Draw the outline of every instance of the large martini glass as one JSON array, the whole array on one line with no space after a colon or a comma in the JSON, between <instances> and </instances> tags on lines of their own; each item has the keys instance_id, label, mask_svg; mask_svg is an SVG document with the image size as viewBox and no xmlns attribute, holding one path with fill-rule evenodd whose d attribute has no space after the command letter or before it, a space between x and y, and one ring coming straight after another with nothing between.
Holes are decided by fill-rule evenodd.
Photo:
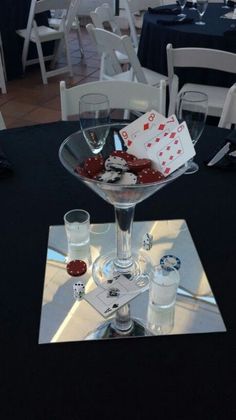
<instances>
[{"instance_id":1,"label":"large martini glass","mask_svg":"<svg viewBox=\"0 0 236 420\"><path fill-rule=\"evenodd\" d=\"M60 146L59 155L60 160L64 167L81 182L83 182L97 194L109 203L114 206L116 227L116 243L113 250L105 255L101 255L93 262L92 273L95 282L99 287L108 288L109 280L120 274L126 275L130 282L136 282L140 279L145 279L139 283L146 287L146 280L151 270L151 262L147 256L147 253L141 249L133 250L131 245L132 227L134 216L135 206L162 188L180 177L185 171L187 167L183 166L171 174L166 178L160 181L153 183L129 185L121 185L114 183L107 183L91 179L78 174L75 169L78 165L82 166L84 161L89 157L95 156L87 144L81 131L79 131L69 136ZM105 327L101 327L92 338L98 338L99 335L104 337L118 335L145 335L144 331L138 323L131 319L130 314L129 305L128 304L116 311L116 318L112 325L108 322ZM114 150L123 148L119 140L117 145L117 132L127 124L117 123L109 124L109 132L106 143L101 153L105 159ZM99 127L97 129L99 133Z\"/></svg>"}]
</instances>

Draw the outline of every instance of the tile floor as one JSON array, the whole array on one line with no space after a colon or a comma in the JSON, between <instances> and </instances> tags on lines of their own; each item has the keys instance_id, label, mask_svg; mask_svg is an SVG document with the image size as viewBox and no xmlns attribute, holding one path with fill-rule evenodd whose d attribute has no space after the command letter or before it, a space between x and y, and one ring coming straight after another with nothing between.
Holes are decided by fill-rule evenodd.
<instances>
[{"instance_id":1,"label":"tile floor","mask_svg":"<svg viewBox=\"0 0 236 420\"><path fill-rule=\"evenodd\" d=\"M83 83L98 80L99 74L100 59L96 51L96 48L90 38L85 28L81 27L83 45L85 56L81 59L76 31L71 31L71 38L70 43L72 58L74 76L72 78L65 73L48 79L48 85L43 85L41 78L40 70L38 66L31 66L27 67L25 75L21 78L7 82L7 94L0 94L0 110L4 118L7 129L8 128L23 126L56 121L61 119L60 107L59 84L59 80L65 80L68 87L79 83ZM63 63L64 57L62 56L58 64L59 65Z\"/></svg>"}]
</instances>

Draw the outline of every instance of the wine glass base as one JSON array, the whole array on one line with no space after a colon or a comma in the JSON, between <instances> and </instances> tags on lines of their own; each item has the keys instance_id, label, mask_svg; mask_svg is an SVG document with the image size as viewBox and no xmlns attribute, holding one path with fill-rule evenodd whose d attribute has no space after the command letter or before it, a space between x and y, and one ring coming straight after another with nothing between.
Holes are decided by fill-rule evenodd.
<instances>
[{"instance_id":1,"label":"wine glass base","mask_svg":"<svg viewBox=\"0 0 236 420\"><path fill-rule=\"evenodd\" d=\"M181 13L176 16L179 18L184 19L186 16L186 14Z\"/></svg>"},{"instance_id":2,"label":"wine glass base","mask_svg":"<svg viewBox=\"0 0 236 420\"><path fill-rule=\"evenodd\" d=\"M121 331L122 332L118 332L113 326L113 319L109 319L111 320L108 320L103 323L93 331L88 334L85 338L85 340L95 340L99 339L118 338L135 337L148 336L153 335L148 331L147 331L141 321L141 320L136 319L132 319L133 323L132 327L129 331L125 332Z\"/></svg>"},{"instance_id":3,"label":"wine glass base","mask_svg":"<svg viewBox=\"0 0 236 420\"><path fill-rule=\"evenodd\" d=\"M199 169L198 163L197 165L195 162L191 162L188 167L186 171L185 170L185 174L192 174L198 171Z\"/></svg>"},{"instance_id":4,"label":"wine glass base","mask_svg":"<svg viewBox=\"0 0 236 420\"><path fill-rule=\"evenodd\" d=\"M206 23L202 21L198 21L194 23L197 25L205 25Z\"/></svg>"},{"instance_id":5,"label":"wine glass base","mask_svg":"<svg viewBox=\"0 0 236 420\"><path fill-rule=\"evenodd\" d=\"M113 280L112 285L115 285L116 276L123 275L129 279L130 281L135 282L135 287L140 286L140 290L144 288L149 285L149 274L152 268L152 264L150 258L141 250L137 253L133 253L132 258L132 265L126 268L122 268L114 263L117 257L115 250L100 256L94 261L92 271L93 278L96 284L103 287L107 288L111 282L111 278Z\"/></svg>"}]
</instances>

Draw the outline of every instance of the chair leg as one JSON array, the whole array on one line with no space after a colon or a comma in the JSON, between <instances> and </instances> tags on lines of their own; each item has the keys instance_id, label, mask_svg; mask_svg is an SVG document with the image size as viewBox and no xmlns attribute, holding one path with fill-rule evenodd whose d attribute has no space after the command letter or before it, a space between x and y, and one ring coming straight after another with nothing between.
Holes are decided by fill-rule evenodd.
<instances>
[{"instance_id":1,"label":"chair leg","mask_svg":"<svg viewBox=\"0 0 236 420\"><path fill-rule=\"evenodd\" d=\"M79 49L81 56L82 59L84 56L84 50L82 44L82 38L81 34L80 23L78 17L75 17L75 23L77 36L79 45Z\"/></svg>"},{"instance_id":2,"label":"chair leg","mask_svg":"<svg viewBox=\"0 0 236 420\"><path fill-rule=\"evenodd\" d=\"M67 60L70 76L73 77L73 72L71 58L69 44L66 32L65 31L64 37L65 45Z\"/></svg>"},{"instance_id":3,"label":"chair leg","mask_svg":"<svg viewBox=\"0 0 236 420\"><path fill-rule=\"evenodd\" d=\"M50 68L52 69L55 68L56 64L56 63L61 52L63 47L62 43L62 39L54 41L55 43L53 54L53 58L50 64Z\"/></svg>"}]
</instances>

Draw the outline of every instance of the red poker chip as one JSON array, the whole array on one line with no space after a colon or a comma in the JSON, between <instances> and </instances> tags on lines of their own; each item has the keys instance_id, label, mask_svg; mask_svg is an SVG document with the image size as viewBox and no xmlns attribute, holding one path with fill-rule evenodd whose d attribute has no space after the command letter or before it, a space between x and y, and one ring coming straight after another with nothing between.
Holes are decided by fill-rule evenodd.
<instances>
[{"instance_id":1,"label":"red poker chip","mask_svg":"<svg viewBox=\"0 0 236 420\"><path fill-rule=\"evenodd\" d=\"M103 156L93 156L95 157L90 157L85 160L84 165L84 169L89 177L92 177L98 173L101 172L104 167L104 161L102 157Z\"/></svg>"},{"instance_id":2,"label":"red poker chip","mask_svg":"<svg viewBox=\"0 0 236 420\"><path fill-rule=\"evenodd\" d=\"M111 156L115 156L120 157L122 158L128 162L133 161L137 159L135 156L124 151L118 150L116 150L111 153Z\"/></svg>"},{"instance_id":3,"label":"red poker chip","mask_svg":"<svg viewBox=\"0 0 236 420\"><path fill-rule=\"evenodd\" d=\"M143 170L139 173L138 174L138 182L139 184L156 182L164 179L164 175L158 171L148 168Z\"/></svg>"},{"instance_id":4,"label":"red poker chip","mask_svg":"<svg viewBox=\"0 0 236 420\"><path fill-rule=\"evenodd\" d=\"M129 170L135 173L141 172L143 170L149 168L151 168L152 163L150 159L136 159L136 160L128 162Z\"/></svg>"},{"instance_id":5,"label":"red poker chip","mask_svg":"<svg viewBox=\"0 0 236 420\"><path fill-rule=\"evenodd\" d=\"M68 263L67 262L66 268L69 275L74 276L80 276L87 272L87 267L86 263L82 260L73 260Z\"/></svg>"},{"instance_id":6,"label":"red poker chip","mask_svg":"<svg viewBox=\"0 0 236 420\"><path fill-rule=\"evenodd\" d=\"M86 172L83 167L82 167L78 165L77 165L74 170L74 171L80 175L85 177L88 176Z\"/></svg>"}]
</instances>

